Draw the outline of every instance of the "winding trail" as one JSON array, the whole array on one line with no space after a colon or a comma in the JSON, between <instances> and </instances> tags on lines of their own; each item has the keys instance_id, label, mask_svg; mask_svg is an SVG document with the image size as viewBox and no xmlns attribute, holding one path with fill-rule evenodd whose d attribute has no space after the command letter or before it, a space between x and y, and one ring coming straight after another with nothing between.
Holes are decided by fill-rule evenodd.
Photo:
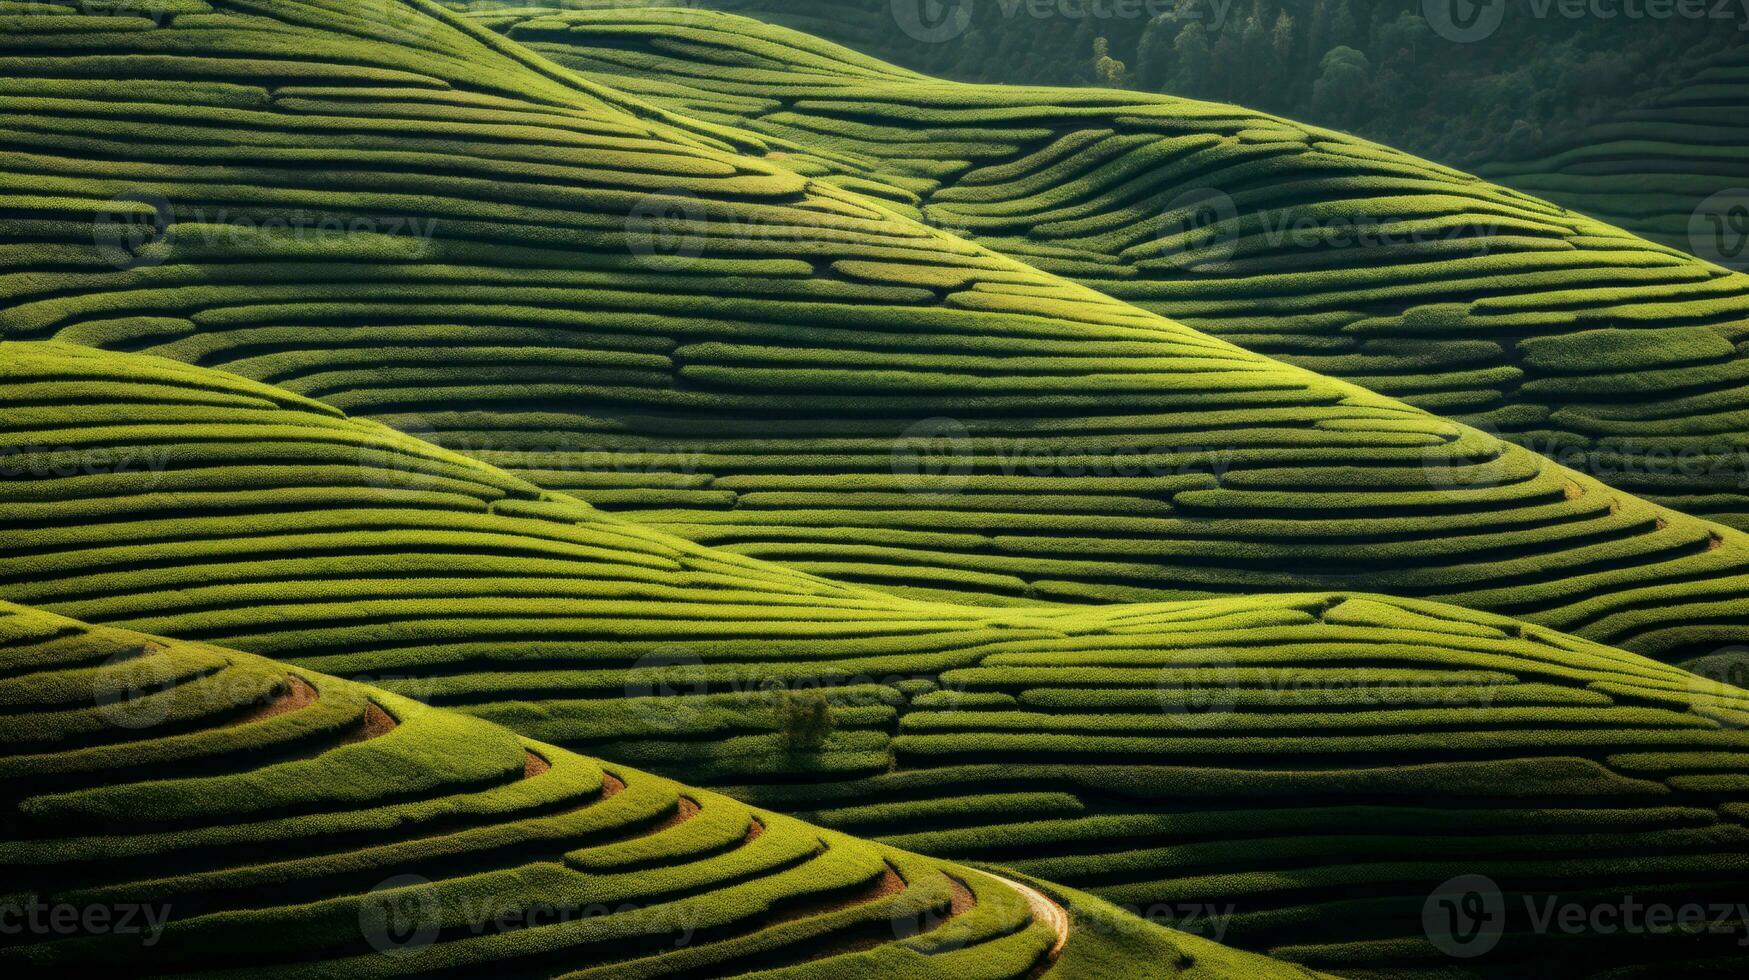
<instances>
[{"instance_id":1,"label":"winding trail","mask_svg":"<svg viewBox=\"0 0 1749 980\"><path fill-rule=\"evenodd\" d=\"M998 875L990 875L1024 896L1031 907L1034 918L1046 921L1053 927L1057 938L1047 955L1047 962L1053 962L1058 958L1069 939L1070 931L1070 918L1066 910L1054 900L1034 888Z\"/></svg>"}]
</instances>

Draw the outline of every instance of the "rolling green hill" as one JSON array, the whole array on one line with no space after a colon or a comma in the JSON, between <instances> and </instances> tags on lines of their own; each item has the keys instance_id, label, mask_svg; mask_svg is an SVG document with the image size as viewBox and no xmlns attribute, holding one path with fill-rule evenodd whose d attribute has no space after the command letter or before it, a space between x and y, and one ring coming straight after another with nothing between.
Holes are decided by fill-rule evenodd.
<instances>
[{"instance_id":1,"label":"rolling green hill","mask_svg":"<svg viewBox=\"0 0 1749 980\"><path fill-rule=\"evenodd\" d=\"M703 9L644 10L618 3L597 11L481 11L479 21L588 76L699 118L746 128L782 144L790 166L882 199L891 207L1214 336L1499 433L1646 498L1741 527L1749 525L1749 429L1741 408L1749 373L1749 279L1530 196L1345 135L1230 106L1124 91L965 85L930 79L793 31ZM1593 130L1594 145L1544 163L1491 168L1488 172L1641 229L1645 210L1678 214L1684 240L1696 191L1731 173L1730 83L1743 69L1720 64L1707 85L1682 87L1633 121ZM1749 220L1724 209L1734 242L1741 245ZM1632 142L1655 130L1691 149ZM1636 174L1584 190L1617 168ZM1638 166L1623 148L1662 162ZM1560 169L1562 177L1529 178L1536 169ZM1672 218L1652 222L1669 241Z\"/></svg>"},{"instance_id":2,"label":"rolling green hill","mask_svg":"<svg viewBox=\"0 0 1749 980\"><path fill-rule=\"evenodd\" d=\"M1514 903L1629 895L1712 904L1735 888L1749 864L1749 696L1650 660L1518 622L1429 603L1346 594L1263 596L1161 604L985 608L906 600L687 543L296 395L179 362L44 343L0 344L7 480L0 483L0 596L81 620L248 651L439 706L575 751L721 790L747 803L944 858L996 862L1151 915L1227 909L1222 940L1342 973L1441 967L1421 918L1430 892L1455 875L1487 873ZM1536 935L1517 912L1499 955L1551 970L1730 954L1734 933L1695 944ZM1628 633L1667 611L1629 606L1595 624Z\"/></svg>"},{"instance_id":3,"label":"rolling green hill","mask_svg":"<svg viewBox=\"0 0 1749 980\"><path fill-rule=\"evenodd\" d=\"M0 184L13 194L0 221L0 330L18 340L49 338L221 368L402 428L528 479L723 550L917 595L999 601L1168 599L1267 591L1371 590L1496 611L1674 661L1742 642L1749 615L1749 541L1726 527L1653 506L1510 445L1344 383L1280 364L902 218L853 193L752 155L713 148L719 137L745 149L760 138L670 116L568 74L509 42L413 3L362 20L340 1L165 7L165 17L25 16L3 37ZM171 369L18 345L6 370L41 383L15 407L14 448L65 443L73 428L157 418L198 426L198 415L151 408L155 393L117 380ZM70 601L40 564L16 576L32 599ZM77 597L131 609L128 592L91 583ZM257 506L291 520L280 486L255 487ZM69 390L107 396L69 403Z\"/></svg>"},{"instance_id":4,"label":"rolling green hill","mask_svg":"<svg viewBox=\"0 0 1749 980\"><path fill-rule=\"evenodd\" d=\"M0 887L10 907L33 909L43 923L74 910L88 929L9 930L0 961L15 976L391 977L472 975L585 978L753 975L785 978L1304 977L1307 973L1152 926L1087 897L1061 891L1073 920L1054 922L1055 901L1005 880L810 827L784 816L521 738L495 726L357 685L206 645L163 641L1 604Z\"/></svg>"},{"instance_id":5,"label":"rolling green hill","mask_svg":"<svg viewBox=\"0 0 1749 980\"><path fill-rule=\"evenodd\" d=\"M0 659L0 899L170 906L174 921L149 956L167 974L719 976L1101 977L1302 975L1141 923L1213 926L1213 939L1344 976L1653 975L1672 966L1741 970L1748 922L1733 915L1749 863L1749 694L1663 664L1743 643L1749 618L1749 537L1716 521L1668 509L1396 400L1268 358L1058 276L1096 252L989 247L927 227L985 147L999 185L1070 137L1045 124L1020 147L1016 119L1095 116L1111 107L965 109L962 91L860 62L913 118L932 176L869 164L870 133L807 141L770 130L773 117L619 72L632 95L587 79L421 0L152 0L127 7L0 5L0 517L0 602ZM1605 335L1553 327L1515 341L1527 363L1610 365L1678 347L1728 373L1726 308L1672 293L1691 321ZM134 970L137 936L0 946L15 967L94 976ZM1456 960L1434 924L1452 885L1477 875L1500 902L1498 946ZM1536 926L1540 914L1651 902L1710 910L1693 934ZM771 50L748 29L717 45L735 66L695 69L732 86L814 44L824 86L854 57L800 38ZM1691 284L1736 280L1588 223L1559 241ZM1669 411L1695 364L1671 362L1624 411ZM645 64L660 15L622 15L635 27L598 50ZM1447 174L1500 209L1566 222L1554 209ZM1223 146L1271 145L1282 131L1236 115ZM1538 316L1592 314L1583 299L1533 290ZM1443 312L1367 310L1437 334ZM1421 164L1343 142L1367 168ZM1253 316L1294 327L1304 295ZM786 127L801 130L816 95L795 94ZM430 919L435 946L398 954ZM1145 130L1193 104L1163 102ZM519 929L535 911L572 919Z\"/></svg>"}]
</instances>

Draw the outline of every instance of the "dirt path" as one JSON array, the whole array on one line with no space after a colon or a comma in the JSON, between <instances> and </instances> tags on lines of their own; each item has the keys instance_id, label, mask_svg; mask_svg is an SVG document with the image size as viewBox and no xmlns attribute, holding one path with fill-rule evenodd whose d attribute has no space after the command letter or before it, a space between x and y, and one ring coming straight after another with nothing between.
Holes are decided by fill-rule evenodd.
<instances>
[{"instance_id":1,"label":"dirt path","mask_svg":"<svg viewBox=\"0 0 1749 980\"><path fill-rule=\"evenodd\" d=\"M1054 961L1060 954L1069 939L1070 931L1070 917L1064 908L1046 895L1031 887L997 875L992 876L1024 896L1031 907L1034 918L1047 922L1053 927L1057 938L1048 954L1047 961Z\"/></svg>"}]
</instances>

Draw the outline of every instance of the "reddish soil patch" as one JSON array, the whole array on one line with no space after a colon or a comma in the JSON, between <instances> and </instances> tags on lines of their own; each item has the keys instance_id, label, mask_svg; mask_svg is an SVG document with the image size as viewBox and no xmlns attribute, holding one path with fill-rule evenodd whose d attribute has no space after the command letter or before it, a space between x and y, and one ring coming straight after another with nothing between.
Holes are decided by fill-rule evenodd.
<instances>
[{"instance_id":1,"label":"reddish soil patch","mask_svg":"<svg viewBox=\"0 0 1749 980\"><path fill-rule=\"evenodd\" d=\"M775 925L871 903L903 892L909 885L890 864L885 866L882 873L865 884L835 895L797 903L772 914L767 925ZM834 953L846 951L853 943L834 944ZM881 939L864 948L881 945L890 939Z\"/></svg>"},{"instance_id":2,"label":"reddish soil patch","mask_svg":"<svg viewBox=\"0 0 1749 980\"><path fill-rule=\"evenodd\" d=\"M1719 536L1715 534L1709 537L1707 548L1710 551L1720 549L1724 544L1723 539Z\"/></svg>"},{"instance_id":3,"label":"reddish soil patch","mask_svg":"<svg viewBox=\"0 0 1749 980\"><path fill-rule=\"evenodd\" d=\"M974 894L964 882L949 875L952 898L950 908L950 917L963 914L976 906L976 899Z\"/></svg>"},{"instance_id":4,"label":"reddish soil patch","mask_svg":"<svg viewBox=\"0 0 1749 980\"><path fill-rule=\"evenodd\" d=\"M649 833L653 834L661 832L684 823L697 815L701 811L699 806L693 799L680 795L675 812L671 814L650 828Z\"/></svg>"},{"instance_id":5,"label":"reddish soil patch","mask_svg":"<svg viewBox=\"0 0 1749 980\"><path fill-rule=\"evenodd\" d=\"M551 769L551 765L548 761L533 753L525 750L525 766L523 778L528 779L542 775Z\"/></svg>"},{"instance_id":6,"label":"reddish soil patch","mask_svg":"<svg viewBox=\"0 0 1749 980\"><path fill-rule=\"evenodd\" d=\"M283 685L265 702L255 706L233 721L234 725L252 724L303 709L315 703L318 698L317 690L297 676L288 675Z\"/></svg>"},{"instance_id":7,"label":"reddish soil patch","mask_svg":"<svg viewBox=\"0 0 1749 980\"><path fill-rule=\"evenodd\" d=\"M602 788L600 795L602 799L613 798L625 789L625 783L611 774L603 773Z\"/></svg>"},{"instance_id":8,"label":"reddish soil patch","mask_svg":"<svg viewBox=\"0 0 1749 980\"><path fill-rule=\"evenodd\" d=\"M765 826L759 819L755 818L750 821L749 828L742 842L743 846L752 843L761 837L765 831Z\"/></svg>"},{"instance_id":9,"label":"reddish soil patch","mask_svg":"<svg viewBox=\"0 0 1749 980\"><path fill-rule=\"evenodd\" d=\"M395 719L373 702L367 702L363 717L354 728L339 740L339 744L355 744L379 737L395 729L399 725Z\"/></svg>"}]
</instances>

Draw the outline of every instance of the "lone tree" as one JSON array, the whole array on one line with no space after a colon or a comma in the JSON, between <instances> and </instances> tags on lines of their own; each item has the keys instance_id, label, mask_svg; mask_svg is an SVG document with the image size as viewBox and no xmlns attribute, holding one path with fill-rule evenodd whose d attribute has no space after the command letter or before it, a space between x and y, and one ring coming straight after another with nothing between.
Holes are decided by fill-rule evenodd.
<instances>
[{"instance_id":1,"label":"lone tree","mask_svg":"<svg viewBox=\"0 0 1749 980\"><path fill-rule=\"evenodd\" d=\"M805 750L818 749L835 728L832 704L822 692L812 689L786 689L781 694L777 712L781 731L789 748Z\"/></svg>"}]
</instances>

